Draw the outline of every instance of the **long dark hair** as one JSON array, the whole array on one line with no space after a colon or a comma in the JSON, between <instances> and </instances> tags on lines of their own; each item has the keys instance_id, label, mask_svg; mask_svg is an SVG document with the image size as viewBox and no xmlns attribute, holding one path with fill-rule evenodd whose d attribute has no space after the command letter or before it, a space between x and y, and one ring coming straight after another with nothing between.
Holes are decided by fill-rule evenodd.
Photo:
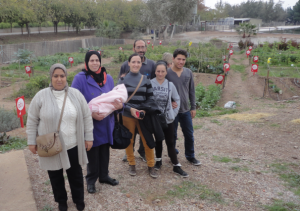
<instances>
[{"instance_id":1,"label":"long dark hair","mask_svg":"<svg viewBox=\"0 0 300 211\"><path fill-rule=\"evenodd\" d=\"M141 59L142 61L142 57L137 53L133 53L135 54L130 55L128 59L128 61L129 63L134 56L139 56Z\"/></svg>"}]
</instances>

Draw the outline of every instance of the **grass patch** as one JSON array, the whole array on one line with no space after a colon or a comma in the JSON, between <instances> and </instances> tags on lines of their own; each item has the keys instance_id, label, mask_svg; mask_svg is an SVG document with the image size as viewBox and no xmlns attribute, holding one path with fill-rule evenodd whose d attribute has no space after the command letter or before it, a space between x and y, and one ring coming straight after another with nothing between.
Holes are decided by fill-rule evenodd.
<instances>
[{"instance_id":1,"label":"grass patch","mask_svg":"<svg viewBox=\"0 0 300 211\"><path fill-rule=\"evenodd\" d=\"M215 119L213 119L212 118L211 123L219 124L217 125L222 125L222 123Z\"/></svg>"},{"instance_id":2,"label":"grass patch","mask_svg":"<svg viewBox=\"0 0 300 211\"><path fill-rule=\"evenodd\" d=\"M218 116L237 113L240 111L236 109L227 109L217 106L209 110L197 110L196 117L200 118L203 117L207 117Z\"/></svg>"},{"instance_id":3,"label":"grass patch","mask_svg":"<svg viewBox=\"0 0 300 211\"><path fill-rule=\"evenodd\" d=\"M235 163L239 163L240 161L240 159L238 158L232 158L234 159L227 157L225 157L213 156L213 161L218 162L228 163L230 162Z\"/></svg>"},{"instance_id":4,"label":"grass patch","mask_svg":"<svg viewBox=\"0 0 300 211\"><path fill-rule=\"evenodd\" d=\"M235 71L237 72L244 73L245 71L245 66L243 65L231 65L230 68Z\"/></svg>"},{"instance_id":5,"label":"grass patch","mask_svg":"<svg viewBox=\"0 0 300 211\"><path fill-rule=\"evenodd\" d=\"M203 200L206 200L212 203L224 203L224 200L221 193L217 192L214 191L205 186L200 184L200 183L188 181L184 181L179 185L175 185L173 190L171 190L167 191L167 195L171 197L182 199L187 198L195 198Z\"/></svg>"},{"instance_id":6,"label":"grass patch","mask_svg":"<svg viewBox=\"0 0 300 211\"><path fill-rule=\"evenodd\" d=\"M286 182L286 186L290 188L294 193L296 195L300 196L300 174L294 171L295 170L299 171L299 166L298 164L290 163L274 163L270 165L271 169L273 172L278 174L280 178L281 179Z\"/></svg>"},{"instance_id":7,"label":"grass patch","mask_svg":"<svg viewBox=\"0 0 300 211\"><path fill-rule=\"evenodd\" d=\"M44 182L45 185L49 185L50 183L50 179Z\"/></svg>"},{"instance_id":8,"label":"grass patch","mask_svg":"<svg viewBox=\"0 0 300 211\"><path fill-rule=\"evenodd\" d=\"M39 210L42 211L53 211L54 210L51 206L47 204L48 205L46 205L41 209Z\"/></svg>"},{"instance_id":9,"label":"grass patch","mask_svg":"<svg viewBox=\"0 0 300 211\"><path fill-rule=\"evenodd\" d=\"M292 202L285 202L281 200L276 200L272 203L274 204L269 205L265 205L264 208L269 211L299 211L300 207L300 205L296 204Z\"/></svg>"},{"instance_id":10,"label":"grass patch","mask_svg":"<svg viewBox=\"0 0 300 211\"><path fill-rule=\"evenodd\" d=\"M272 65L270 68L270 74L274 77L283 77L296 78L300 78L299 72L295 70L297 69L296 68L291 66L290 67L286 67L274 66ZM266 77L267 75L268 69L266 65L260 65L258 75Z\"/></svg>"},{"instance_id":11,"label":"grass patch","mask_svg":"<svg viewBox=\"0 0 300 211\"><path fill-rule=\"evenodd\" d=\"M280 127L280 125L275 123L274 123L269 126L273 127Z\"/></svg>"},{"instance_id":12,"label":"grass patch","mask_svg":"<svg viewBox=\"0 0 300 211\"><path fill-rule=\"evenodd\" d=\"M248 167L246 166L234 166L230 167L230 169L236 171L237 172L242 171L249 172L250 171Z\"/></svg>"},{"instance_id":13,"label":"grass patch","mask_svg":"<svg viewBox=\"0 0 300 211\"><path fill-rule=\"evenodd\" d=\"M17 137L13 137L9 138L7 141L3 142L0 142L0 153L4 153L13 149L17 150L19 149L23 149L27 146L27 142L26 139L21 138Z\"/></svg>"},{"instance_id":14,"label":"grass patch","mask_svg":"<svg viewBox=\"0 0 300 211\"><path fill-rule=\"evenodd\" d=\"M195 130L200 129L204 126L202 125L193 125L193 129Z\"/></svg>"}]
</instances>

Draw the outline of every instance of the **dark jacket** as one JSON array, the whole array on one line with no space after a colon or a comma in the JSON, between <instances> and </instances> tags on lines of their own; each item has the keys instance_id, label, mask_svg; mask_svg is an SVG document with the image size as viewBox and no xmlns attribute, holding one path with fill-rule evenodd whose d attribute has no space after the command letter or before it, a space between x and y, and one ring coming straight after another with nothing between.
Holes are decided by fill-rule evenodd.
<instances>
[{"instance_id":1,"label":"dark jacket","mask_svg":"<svg viewBox=\"0 0 300 211\"><path fill-rule=\"evenodd\" d=\"M146 114L143 120L139 120L139 123L144 137L146 141L149 148L152 149L156 146L155 141L162 141L165 139L163 130L161 126L159 118L157 114L161 114L161 112L159 108L154 100L147 100L147 101L141 104L136 107L135 108L139 110L143 110L147 113ZM152 134L154 134L155 140L154 139Z\"/></svg>"}]
</instances>

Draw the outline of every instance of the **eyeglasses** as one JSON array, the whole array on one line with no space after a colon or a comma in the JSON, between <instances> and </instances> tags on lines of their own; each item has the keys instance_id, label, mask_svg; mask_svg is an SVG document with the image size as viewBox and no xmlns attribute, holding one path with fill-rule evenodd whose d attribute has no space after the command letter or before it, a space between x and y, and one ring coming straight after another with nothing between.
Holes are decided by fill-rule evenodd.
<instances>
[{"instance_id":1,"label":"eyeglasses","mask_svg":"<svg viewBox=\"0 0 300 211\"><path fill-rule=\"evenodd\" d=\"M136 46L135 48L139 50L143 50L147 48L144 46Z\"/></svg>"}]
</instances>

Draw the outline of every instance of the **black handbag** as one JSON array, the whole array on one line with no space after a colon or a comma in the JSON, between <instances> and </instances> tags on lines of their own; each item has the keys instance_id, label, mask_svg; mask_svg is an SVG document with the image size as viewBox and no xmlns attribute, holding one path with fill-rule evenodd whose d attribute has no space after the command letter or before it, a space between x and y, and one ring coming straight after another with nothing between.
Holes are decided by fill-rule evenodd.
<instances>
[{"instance_id":1,"label":"black handbag","mask_svg":"<svg viewBox=\"0 0 300 211\"><path fill-rule=\"evenodd\" d=\"M169 98L169 81L168 83L168 93L167 102L163 113L159 114L158 114L160 122L160 124L163 130L167 129L168 127L168 125L166 119L166 113L165 115L167 107Z\"/></svg>"},{"instance_id":2,"label":"black handbag","mask_svg":"<svg viewBox=\"0 0 300 211\"><path fill-rule=\"evenodd\" d=\"M117 115L114 111L115 124L113 132L113 145L111 145L111 148L116 149L125 149L130 145L130 141L132 137L132 133L123 125L122 115L119 115L119 120L118 122Z\"/></svg>"}]
</instances>

